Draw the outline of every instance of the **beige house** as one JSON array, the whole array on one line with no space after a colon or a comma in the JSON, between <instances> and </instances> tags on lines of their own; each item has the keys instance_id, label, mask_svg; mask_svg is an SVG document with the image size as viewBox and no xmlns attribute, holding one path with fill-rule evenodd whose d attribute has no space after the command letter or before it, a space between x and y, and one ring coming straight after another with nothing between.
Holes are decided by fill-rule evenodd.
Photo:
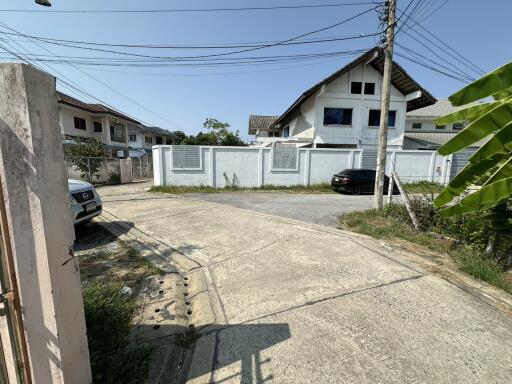
<instances>
[{"instance_id":1,"label":"beige house","mask_svg":"<svg viewBox=\"0 0 512 384\"><path fill-rule=\"evenodd\" d=\"M100 104L92 104L86 103L58 91L59 115L59 123L61 132L64 140L64 144L71 144L79 140L87 138L95 138L104 144L107 156L116 157L128 157L128 124L139 125L138 121L118 111Z\"/></svg>"}]
</instances>

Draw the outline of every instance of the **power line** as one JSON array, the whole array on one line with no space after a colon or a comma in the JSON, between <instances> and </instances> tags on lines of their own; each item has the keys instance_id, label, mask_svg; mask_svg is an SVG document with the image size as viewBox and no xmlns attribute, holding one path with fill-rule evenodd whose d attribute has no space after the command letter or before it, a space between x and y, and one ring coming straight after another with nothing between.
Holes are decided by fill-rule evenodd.
<instances>
[{"instance_id":1,"label":"power line","mask_svg":"<svg viewBox=\"0 0 512 384\"><path fill-rule=\"evenodd\" d=\"M466 79L455 76L429 65L403 54L399 53L395 53L397 57L398 56L417 64L433 71L444 75L448 77L459 81L467 84L468 82Z\"/></svg>"},{"instance_id":2,"label":"power line","mask_svg":"<svg viewBox=\"0 0 512 384\"><path fill-rule=\"evenodd\" d=\"M262 47L271 44L279 42L279 41L258 42L223 44L210 44L185 45L169 44L134 44L112 43L107 43L83 41L60 39L29 35L23 35L47 43L54 42L85 45L115 47L132 48L159 49L219 49L242 48ZM358 39L372 37L379 33L372 33L370 34L362 34L346 36L318 38L301 40L279 44L284 46L289 45L296 45L320 43ZM24 36L20 34L9 32L1 32L5 34L17 36Z\"/></svg>"},{"instance_id":3,"label":"power line","mask_svg":"<svg viewBox=\"0 0 512 384\"><path fill-rule=\"evenodd\" d=\"M410 18L411 21L429 35L436 40L446 48L439 47L439 44L437 44L420 33L411 26L409 29L415 32L433 45L437 47L450 56L462 64L476 73L480 76L485 74L485 70L480 67L476 65L470 60L433 33L418 22L414 18ZM447 49L453 53L448 52ZM458 56L457 58L454 54Z\"/></svg>"},{"instance_id":4,"label":"power line","mask_svg":"<svg viewBox=\"0 0 512 384\"><path fill-rule=\"evenodd\" d=\"M346 3L328 4L306 5L280 6L258 7L223 8L206 8L184 9L151 9L113 10L47 10L25 9L2 9L0 12L33 13L69 14L70 13L109 13L107 14L116 13L191 13L214 12L228 12L251 11L278 10L306 9L321 8L329 8L349 6L370 5L374 5L379 3L367 1L368 2L354 2Z\"/></svg>"},{"instance_id":5,"label":"power line","mask_svg":"<svg viewBox=\"0 0 512 384\"><path fill-rule=\"evenodd\" d=\"M96 78L80 68L70 63L68 64L88 77L92 79L106 87L112 91L117 94L138 106L153 114L175 126L179 127L177 124L155 112L134 100L102 81ZM48 49L35 42L36 45L58 58L60 57ZM22 33L10 27L6 24L4 22L0 22L0 24L6 28L15 32ZM113 107L104 102L100 101L101 103L106 105L114 110L117 109ZM65 60L62 61L66 62Z\"/></svg>"},{"instance_id":6,"label":"power line","mask_svg":"<svg viewBox=\"0 0 512 384\"><path fill-rule=\"evenodd\" d=\"M458 77L461 75L455 71L450 67L446 66L442 64L437 61L435 61L430 58L402 45L397 42L395 42L396 45L410 54L417 56L431 63L432 65L440 67L447 71L452 73L454 76ZM474 79L470 77L464 77L464 79L469 81L473 81Z\"/></svg>"},{"instance_id":7,"label":"power line","mask_svg":"<svg viewBox=\"0 0 512 384\"><path fill-rule=\"evenodd\" d=\"M404 30L403 32L425 48L440 60L446 63L447 65L452 66L465 77L469 78L470 79L475 79L458 65L454 63L449 61L446 57L441 54L438 53L431 47L426 43L413 36L407 31ZM419 33L413 29L409 29L417 33ZM424 36L420 34L419 35L419 36L424 38ZM426 40L430 42L430 40L426 39ZM434 46L438 47L438 46L434 44Z\"/></svg>"},{"instance_id":8,"label":"power line","mask_svg":"<svg viewBox=\"0 0 512 384\"><path fill-rule=\"evenodd\" d=\"M351 21L372 11L378 7L372 7L372 8L365 10L339 22L328 26L295 36L291 38L273 43L250 48L243 49L221 53L201 55L191 56L156 56L132 53L110 50L100 48L84 47L45 40L40 37L27 35L20 33L21 36L32 39L32 40L45 41L50 44L67 47L111 53L127 56L161 59L173 59L177 60L205 58L212 57L218 57L231 55L259 50L283 45L302 38L308 36L334 28ZM11 28L7 28L10 30L19 33Z\"/></svg>"}]
</instances>

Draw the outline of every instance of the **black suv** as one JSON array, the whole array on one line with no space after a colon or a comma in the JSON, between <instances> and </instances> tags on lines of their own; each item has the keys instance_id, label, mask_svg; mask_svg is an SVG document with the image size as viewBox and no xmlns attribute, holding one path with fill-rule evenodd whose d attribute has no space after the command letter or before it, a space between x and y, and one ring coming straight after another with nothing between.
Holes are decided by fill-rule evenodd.
<instances>
[{"instance_id":1,"label":"black suv","mask_svg":"<svg viewBox=\"0 0 512 384\"><path fill-rule=\"evenodd\" d=\"M366 193L373 194L376 175L376 171L371 169L346 169L334 175L331 180L331 188L338 192L346 192L354 194L359 194ZM385 175L384 184L384 193L388 194L389 177ZM393 193L398 194L398 188L394 184Z\"/></svg>"}]
</instances>

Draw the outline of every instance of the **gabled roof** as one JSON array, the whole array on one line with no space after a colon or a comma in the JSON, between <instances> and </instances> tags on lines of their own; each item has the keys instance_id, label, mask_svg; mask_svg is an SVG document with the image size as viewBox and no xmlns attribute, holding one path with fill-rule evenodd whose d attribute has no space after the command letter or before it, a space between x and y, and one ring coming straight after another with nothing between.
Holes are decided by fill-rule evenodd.
<instances>
[{"instance_id":1,"label":"gabled roof","mask_svg":"<svg viewBox=\"0 0 512 384\"><path fill-rule=\"evenodd\" d=\"M268 130L275 121L277 120L278 116L274 115L273 116L261 115L250 115L249 118L249 135L253 135L256 134L257 130Z\"/></svg>"},{"instance_id":2,"label":"gabled roof","mask_svg":"<svg viewBox=\"0 0 512 384\"><path fill-rule=\"evenodd\" d=\"M72 97L61 92L57 91L58 101L59 103L71 106L85 111L94 114L109 114L116 117L123 119L136 124L140 124L138 121L116 110L101 104L92 104L86 103Z\"/></svg>"},{"instance_id":3,"label":"gabled roof","mask_svg":"<svg viewBox=\"0 0 512 384\"><path fill-rule=\"evenodd\" d=\"M143 129L147 132L149 132L158 135L170 135L170 132L162 128L153 126L154 127L143 126Z\"/></svg>"},{"instance_id":4,"label":"gabled roof","mask_svg":"<svg viewBox=\"0 0 512 384\"><path fill-rule=\"evenodd\" d=\"M384 62L384 53L383 48L375 47L315 85L306 91L271 125L274 127L283 121L287 117L298 109L300 105L323 86L330 83L357 66L366 62L381 74L383 74ZM421 97L407 102L407 111L412 111L416 109L426 107L433 104L437 101L435 97L430 94L427 90L422 87L399 65L393 61L392 77L391 82L402 94L406 95L417 91L421 91Z\"/></svg>"},{"instance_id":5,"label":"gabled roof","mask_svg":"<svg viewBox=\"0 0 512 384\"><path fill-rule=\"evenodd\" d=\"M472 103L462 106L452 106L451 102L447 99L439 99L435 104L425 107L414 110L407 113L407 117L417 117L436 118L444 116L462 109L466 108L470 106L479 104L479 102Z\"/></svg>"}]
</instances>

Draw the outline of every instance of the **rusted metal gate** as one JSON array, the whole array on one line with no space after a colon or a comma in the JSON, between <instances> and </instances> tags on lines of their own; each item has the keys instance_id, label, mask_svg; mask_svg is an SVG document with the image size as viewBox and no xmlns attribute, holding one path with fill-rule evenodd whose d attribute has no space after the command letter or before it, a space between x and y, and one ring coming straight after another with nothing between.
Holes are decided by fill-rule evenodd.
<instances>
[{"instance_id":1,"label":"rusted metal gate","mask_svg":"<svg viewBox=\"0 0 512 384\"><path fill-rule=\"evenodd\" d=\"M133 180L138 181L148 180L152 179L153 175L153 171L152 156L147 155L136 158L132 158L132 168Z\"/></svg>"},{"instance_id":2,"label":"rusted metal gate","mask_svg":"<svg viewBox=\"0 0 512 384\"><path fill-rule=\"evenodd\" d=\"M3 195L2 185L0 180L0 382L8 384L28 384L32 382L28 362L29 361L22 317L21 306L19 300L19 295L18 284L15 272L10 243L6 217L5 201Z\"/></svg>"}]
</instances>

